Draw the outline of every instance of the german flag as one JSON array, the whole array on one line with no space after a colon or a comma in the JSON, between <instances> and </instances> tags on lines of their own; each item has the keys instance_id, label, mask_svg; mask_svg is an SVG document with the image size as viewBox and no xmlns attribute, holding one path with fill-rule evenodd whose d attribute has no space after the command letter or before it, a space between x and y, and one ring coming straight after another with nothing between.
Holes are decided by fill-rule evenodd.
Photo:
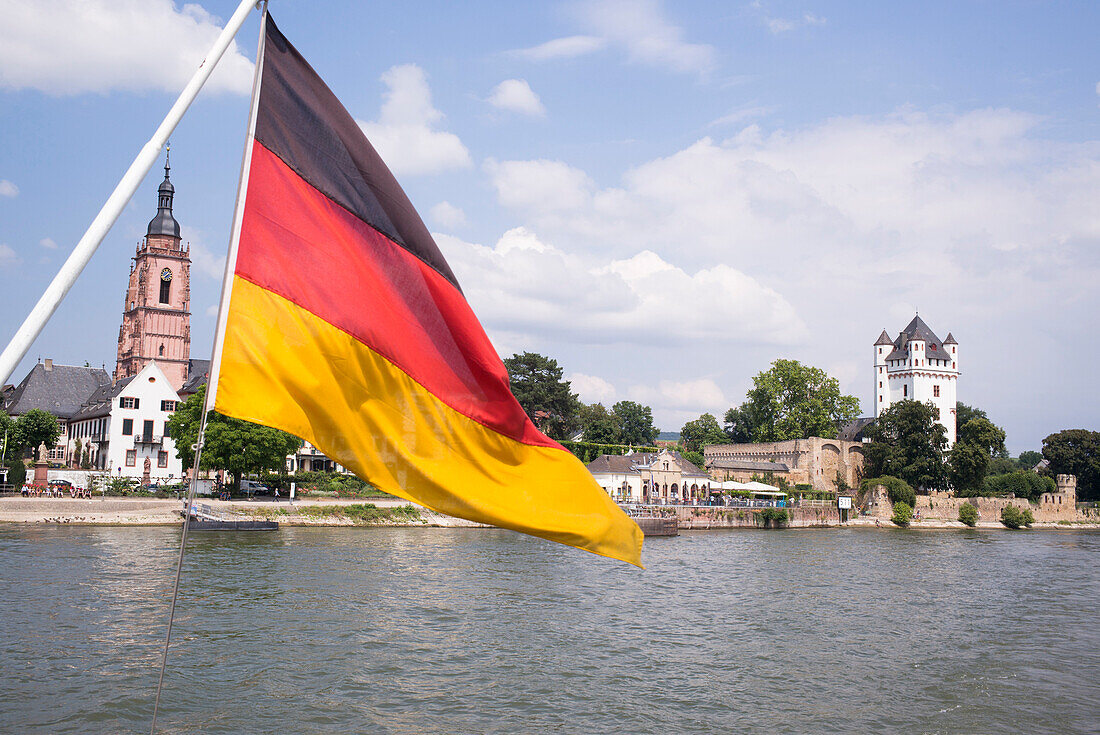
<instances>
[{"instance_id":1,"label":"german flag","mask_svg":"<svg viewBox=\"0 0 1100 735\"><path fill-rule=\"evenodd\" d=\"M538 431L510 391L507 371L462 293L456 278L408 198L348 112L267 15L243 183L243 209L237 214L228 309L223 306L220 347L215 354L214 407L223 414L282 429L306 440L333 459L385 491L449 515L519 531L639 565L642 535L637 525L619 509L572 454Z\"/></svg>"}]
</instances>

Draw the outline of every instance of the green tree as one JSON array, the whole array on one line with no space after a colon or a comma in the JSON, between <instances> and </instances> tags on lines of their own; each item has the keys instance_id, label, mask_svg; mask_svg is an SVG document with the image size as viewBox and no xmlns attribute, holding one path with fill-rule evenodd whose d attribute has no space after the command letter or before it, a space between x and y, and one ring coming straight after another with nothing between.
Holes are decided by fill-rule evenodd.
<instances>
[{"instance_id":1,"label":"green tree","mask_svg":"<svg viewBox=\"0 0 1100 735\"><path fill-rule=\"evenodd\" d=\"M927 489L942 489L948 484L943 456L947 441L945 428L938 423L938 411L931 402L921 403L909 398L895 403L879 415L870 432L872 442L864 446L865 474L872 477L889 475L900 478L912 486Z\"/></svg>"},{"instance_id":2,"label":"green tree","mask_svg":"<svg viewBox=\"0 0 1100 735\"><path fill-rule=\"evenodd\" d=\"M1017 465L1022 469L1028 470L1032 469L1043 460L1043 456L1041 452L1029 450L1020 453L1019 457L1016 460Z\"/></svg>"},{"instance_id":3,"label":"green tree","mask_svg":"<svg viewBox=\"0 0 1100 735\"><path fill-rule=\"evenodd\" d=\"M987 413L982 409L970 406L961 402L957 402L956 407L956 423L958 430L972 419L982 419L989 420Z\"/></svg>"},{"instance_id":4,"label":"green tree","mask_svg":"<svg viewBox=\"0 0 1100 735\"><path fill-rule=\"evenodd\" d=\"M22 448L19 444L18 429L17 431L16 423L6 412L0 411L0 445L3 451L3 462L6 463L20 454Z\"/></svg>"},{"instance_id":5,"label":"green tree","mask_svg":"<svg viewBox=\"0 0 1100 735\"><path fill-rule=\"evenodd\" d=\"M568 439L579 427L579 412L581 404L576 394L572 393L570 383L563 379L563 370L555 360L536 353L524 352L505 359L504 363L507 368L512 392L533 423L553 439Z\"/></svg>"},{"instance_id":6,"label":"green tree","mask_svg":"<svg viewBox=\"0 0 1100 735\"><path fill-rule=\"evenodd\" d=\"M23 449L29 448L35 451L43 442L48 449L54 447L57 443L61 430L58 420L52 413L39 409L31 409L16 419L16 433L18 446Z\"/></svg>"},{"instance_id":7,"label":"green tree","mask_svg":"<svg viewBox=\"0 0 1100 735\"><path fill-rule=\"evenodd\" d=\"M976 419L982 419L988 421L992 424L985 410L959 402L956 402L956 424L957 434L970 421ZM1008 459L1008 453L1002 439L1002 443L991 452L992 457ZM1002 431L1004 433L1000 427L995 427Z\"/></svg>"},{"instance_id":8,"label":"green tree","mask_svg":"<svg viewBox=\"0 0 1100 735\"><path fill-rule=\"evenodd\" d=\"M1011 494L1018 498L1023 498L1037 503L1043 493L1052 493L1056 491L1056 485L1054 479L1028 470L1018 470L1010 473L988 476L979 494L990 497L1004 497Z\"/></svg>"},{"instance_id":9,"label":"green tree","mask_svg":"<svg viewBox=\"0 0 1100 735\"><path fill-rule=\"evenodd\" d=\"M612 408L612 413L618 425L620 435L619 439L620 443L643 446L652 445L659 433L658 428L654 426L651 407L631 401L618 401Z\"/></svg>"},{"instance_id":10,"label":"green tree","mask_svg":"<svg viewBox=\"0 0 1100 735\"><path fill-rule=\"evenodd\" d=\"M908 527L913 517L913 509L907 504L901 501L893 503L893 514L890 521L901 527Z\"/></svg>"},{"instance_id":11,"label":"green tree","mask_svg":"<svg viewBox=\"0 0 1100 735\"><path fill-rule=\"evenodd\" d=\"M284 467L286 456L298 450L302 444L301 439L276 429L229 417L212 411L208 417L201 464L201 469L224 470L231 474L233 488L239 488L242 477ZM202 386L199 391L177 406L177 410L167 422L168 433L175 443L177 454L186 470L193 466L193 446L197 441L206 388Z\"/></svg>"},{"instance_id":12,"label":"green tree","mask_svg":"<svg viewBox=\"0 0 1100 735\"><path fill-rule=\"evenodd\" d=\"M771 442L812 437L835 438L840 425L859 417L859 400L853 396L842 394L837 380L818 368L803 365L795 360L777 359L770 368L753 378L754 386L747 394L747 400L741 407L729 409L725 417L728 436L732 439L748 435L756 442Z\"/></svg>"},{"instance_id":13,"label":"green tree","mask_svg":"<svg viewBox=\"0 0 1100 735\"><path fill-rule=\"evenodd\" d=\"M1100 500L1100 432L1077 429L1072 429L1051 434L1043 440L1043 455L1050 465L1049 469L1053 475L1070 474L1077 476L1077 488L1078 498L1083 501Z\"/></svg>"},{"instance_id":14,"label":"green tree","mask_svg":"<svg viewBox=\"0 0 1100 735\"><path fill-rule=\"evenodd\" d=\"M747 401L740 406L728 409L724 416L724 430L730 443L753 443L753 435L755 427L762 422L753 414L754 406Z\"/></svg>"},{"instance_id":15,"label":"green tree","mask_svg":"<svg viewBox=\"0 0 1100 735\"><path fill-rule=\"evenodd\" d=\"M977 508L968 502L959 507L958 520L968 527L973 527L976 525L979 515Z\"/></svg>"},{"instance_id":16,"label":"green tree","mask_svg":"<svg viewBox=\"0 0 1100 735\"><path fill-rule=\"evenodd\" d=\"M687 450L681 451L681 456L686 460L701 469L705 469L705 457L700 453Z\"/></svg>"},{"instance_id":17,"label":"green tree","mask_svg":"<svg viewBox=\"0 0 1100 735\"><path fill-rule=\"evenodd\" d=\"M1003 508L1001 512L1001 520L1002 524L1011 529L1018 529L1024 526L1029 526L1035 521L1030 509L1022 510L1014 505L1008 505Z\"/></svg>"},{"instance_id":18,"label":"green tree","mask_svg":"<svg viewBox=\"0 0 1100 735\"><path fill-rule=\"evenodd\" d=\"M681 436L680 443L682 450L695 453L702 452L702 448L707 445L726 443L726 434L719 425L716 418L712 414L704 413L697 419L687 422L681 430Z\"/></svg>"},{"instance_id":19,"label":"green tree","mask_svg":"<svg viewBox=\"0 0 1100 735\"><path fill-rule=\"evenodd\" d=\"M621 444L621 433L616 417L600 403L589 405L582 405L578 412L578 418L585 442L608 444Z\"/></svg>"},{"instance_id":20,"label":"green tree","mask_svg":"<svg viewBox=\"0 0 1100 735\"><path fill-rule=\"evenodd\" d=\"M949 473L952 486L961 494L973 494L980 490L984 483L992 458L1004 449L1005 432L984 418L973 418L959 428L957 441L950 454L950 469Z\"/></svg>"}]
</instances>

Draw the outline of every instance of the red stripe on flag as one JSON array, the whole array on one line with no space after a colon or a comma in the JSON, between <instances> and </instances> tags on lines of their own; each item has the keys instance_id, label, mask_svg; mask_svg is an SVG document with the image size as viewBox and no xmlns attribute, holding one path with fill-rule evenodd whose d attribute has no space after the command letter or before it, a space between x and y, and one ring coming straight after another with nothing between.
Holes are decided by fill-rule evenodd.
<instances>
[{"instance_id":1,"label":"red stripe on flag","mask_svg":"<svg viewBox=\"0 0 1100 735\"><path fill-rule=\"evenodd\" d=\"M385 357L450 407L505 436L530 445L559 446L536 429L510 392L507 372L461 292L435 270L315 189L257 141L253 150L236 270L237 275L289 300L344 331Z\"/></svg>"}]
</instances>

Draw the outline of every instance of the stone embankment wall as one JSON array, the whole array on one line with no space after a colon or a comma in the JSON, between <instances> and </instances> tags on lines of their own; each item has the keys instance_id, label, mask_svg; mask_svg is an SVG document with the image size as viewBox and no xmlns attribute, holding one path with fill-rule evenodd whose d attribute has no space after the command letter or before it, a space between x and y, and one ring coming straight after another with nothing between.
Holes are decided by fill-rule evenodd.
<instances>
[{"instance_id":1,"label":"stone embankment wall","mask_svg":"<svg viewBox=\"0 0 1100 735\"><path fill-rule=\"evenodd\" d=\"M922 518L955 521L963 504L970 504L977 508L980 521L999 521L1004 508L1012 504L1022 510L1030 510L1036 522L1047 523L1084 521L1095 522L1100 516L1094 509L1078 508L1075 502L1075 494L1061 474L1058 479L1059 492L1042 494L1039 503L1031 503L1026 499L1011 497L985 497L959 498L950 493L933 491L927 495L917 495L914 510ZM892 516L893 511L884 486L874 486L867 495L865 506L872 517L887 519Z\"/></svg>"},{"instance_id":2,"label":"stone embankment wall","mask_svg":"<svg viewBox=\"0 0 1100 735\"><path fill-rule=\"evenodd\" d=\"M669 506L659 508L657 513L666 513L677 516L680 530L734 528L756 528L763 527L763 522L758 516L763 509L759 508ZM790 519L784 527L819 527L840 525L839 511L834 508L787 508Z\"/></svg>"}]
</instances>

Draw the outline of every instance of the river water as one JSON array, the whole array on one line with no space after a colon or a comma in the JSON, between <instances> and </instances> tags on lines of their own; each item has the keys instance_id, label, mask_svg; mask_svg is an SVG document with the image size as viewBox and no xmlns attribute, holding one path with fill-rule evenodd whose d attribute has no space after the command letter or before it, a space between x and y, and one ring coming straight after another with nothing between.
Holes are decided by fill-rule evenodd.
<instances>
[{"instance_id":1,"label":"river water","mask_svg":"<svg viewBox=\"0 0 1100 735\"><path fill-rule=\"evenodd\" d=\"M189 547L158 731L177 733L1009 733L1100 732L1100 532L803 530L692 532L676 538L646 540L646 571L506 531L475 529L284 529L270 534L193 534ZM180 533L172 528L0 526L0 731L47 733L147 732Z\"/></svg>"}]
</instances>

